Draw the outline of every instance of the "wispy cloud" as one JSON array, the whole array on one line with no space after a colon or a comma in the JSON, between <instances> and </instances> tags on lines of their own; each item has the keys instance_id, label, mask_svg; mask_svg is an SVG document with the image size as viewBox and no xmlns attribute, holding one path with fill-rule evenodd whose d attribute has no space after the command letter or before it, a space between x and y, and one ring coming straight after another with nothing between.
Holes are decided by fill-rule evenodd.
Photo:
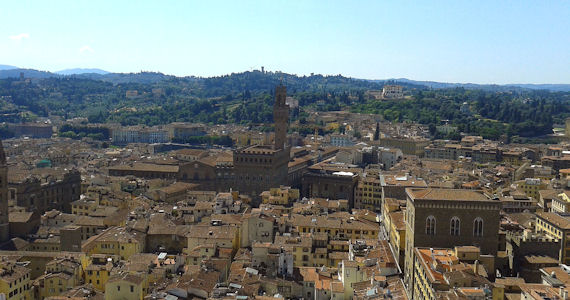
<instances>
[{"instance_id":1,"label":"wispy cloud","mask_svg":"<svg viewBox=\"0 0 570 300\"><path fill-rule=\"evenodd\" d=\"M86 45L84 46L82 46L79 50L80 53L93 53L94 51L90 46Z\"/></svg>"},{"instance_id":2,"label":"wispy cloud","mask_svg":"<svg viewBox=\"0 0 570 300\"><path fill-rule=\"evenodd\" d=\"M31 37L29 33L20 33L20 34L9 36L10 39L19 41L23 39Z\"/></svg>"}]
</instances>

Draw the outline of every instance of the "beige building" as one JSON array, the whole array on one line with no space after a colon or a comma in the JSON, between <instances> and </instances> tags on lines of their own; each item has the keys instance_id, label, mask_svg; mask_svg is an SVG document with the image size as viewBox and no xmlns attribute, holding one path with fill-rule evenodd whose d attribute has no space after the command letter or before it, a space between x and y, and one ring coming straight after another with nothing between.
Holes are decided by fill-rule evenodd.
<instances>
[{"instance_id":1,"label":"beige building","mask_svg":"<svg viewBox=\"0 0 570 300\"><path fill-rule=\"evenodd\" d=\"M14 262L8 261L2 261L0 264L0 295L4 295L7 300L24 300L31 299L31 294L30 269L19 265Z\"/></svg>"},{"instance_id":2,"label":"beige building","mask_svg":"<svg viewBox=\"0 0 570 300\"><path fill-rule=\"evenodd\" d=\"M212 244L219 248L231 249L232 253L237 252L240 244L240 232L238 227L229 225L212 226L204 225L194 225L186 236L188 242L187 251L191 251L204 244Z\"/></svg>"},{"instance_id":3,"label":"beige building","mask_svg":"<svg viewBox=\"0 0 570 300\"><path fill-rule=\"evenodd\" d=\"M34 281L36 296L41 299L52 296L56 296L74 288L75 286L80 285L83 279L83 268L80 260L73 258L57 258L46 265L46 273Z\"/></svg>"},{"instance_id":4,"label":"beige building","mask_svg":"<svg viewBox=\"0 0 570 300\"><path fill-rule=\"evenodd\" d=\"M536 201L540 200L539 199L539 191L542 190L546 189L548 181L545 181L538 178L525 178L527 179L516 182L518 185L527 196L532 198Z\"/></svg>"},{"instance_id":5,"label":"beige building","mask_svg":"<svg viewBox=\"0 0 570 300\"><path fill-rule=\"evenodd\" d=\"M290 187L283 186L272 188L268 191L261 192L262 203L267 204L279 205L290 206L295 202L299 200L300 194L299 189L294 189Z\"/></svg>"},{"instance_id":6,"label":"beige building","mask_svg":"<svg viewBox=\"0 0 570 300\"><path fill-rule=\"evenodd\" d=\"M151 193L151 198L156 201L164 202L169 203L175 203L187 199L187 195L188 191L197 189L199 185L190 183L180 182L176 182L166 187L160 188L152 192Z\"/></svg>"},{"instance_id":7,"label":"beige building","mask_svg":"<svg viewBox=\"0 0 570 300\"><path fill-rule=\"evenodd\" d=\"M561 246L559 257L560 263L566 264L570 264L570 245L569 241L570 233L570 218L553 212L536 212L536 223L535 228L536 232L542 233L551 238L560 240Z\"/></svg>"},{"instance_id":8,"label":"beige building","mask_svg":"<svg viewBox=\"0 0 570 300\"><path fill-rule=\"evenodd\" d=\"M145 297L148 289L148 281L147 276L140 274L121 273L123 274L117 274L110 277L105 286L105 300L111 300L118 299L141 300Z\"/></svg>"},{"instance_id":9,"label":"beige building","mask_svg":"<svg viewBox=\"0 0 570 300\"><path fill-rule=\"evenodd\" d=\"M386 137L380 139L380 146L384 147L393 148L397 148L401 150L403 154L408 155L415 155L420 157L424 157L424 148L429 145L429 140L424 138L418 137L404 138L406 137Z\"/></svg>"},{"instance_id":10,"label":"beige building","mask_svg":"<svg viewBox=\"0 0 570 300\"><path fill-rule=\"evenodd\" d=\"M382 202L382 189L381 182L378 176L370 175L365 175L359 179L359 180L355 190L354 201L354 208L360 208L367 209L373 211L380 211Z\"/></svg>"},{"instance_id":11,"label":"beige building","mask_svg":"<svg viewBox=\"0 0 570 300\"><path fill-rule=\"evenodd\" d=\"M274 236L274 232L275 218L269 216L262 213L254 213L245 216L242 220L242 223L240 229L241 232L240 247L249 247L255 242L273 242Z\"/></svg>"},{"instance_id":12,"label":"beige building","mask_svg":"<svg viewBox=\"0 0 570 300\"><path fill-rule=\"evenodd\" d=\"M111 227L100 234L89 238L89 239L82 244L82 252L90 254L97 254L116 255L123 259L127 259L134 254L144 252L146 239L145 234L141 232L132 231L124 227Z\"/></svg>"},{"instance_id":13,"label":"beige building","mask_svg":"<svg viewBox=\"0 0 570 300\"><path fill-rule=\"evenodd\" d=\"M504 299L504 287L496 286L481 274L487 274L477 261L472 265L461 262L457 256L456 252L451 249L422 248L414 247L415 259L414 267L413 296L414 299L490 299L497 300Z\"/></svg>"},{"instance_id":14,"label":"beige building","mask_svg":"<svg viewBox=\"0 0 570 300\"><path fill-rule=\"evenodd\" d=\"M202 136L206 135L206 126L203 124L193 123L189 123L175 122L168 125L168 129L169 137L174 141L184 141L184 140L194 136Z\"/></svg>"}]
</instances>

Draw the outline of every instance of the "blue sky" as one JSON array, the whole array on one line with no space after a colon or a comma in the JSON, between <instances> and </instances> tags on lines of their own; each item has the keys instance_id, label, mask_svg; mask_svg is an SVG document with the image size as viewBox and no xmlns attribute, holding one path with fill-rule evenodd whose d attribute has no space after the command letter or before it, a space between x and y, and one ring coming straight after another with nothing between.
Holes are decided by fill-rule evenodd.
<instances>
[{"instance_id":1,"label":"blue sky","mask_svg":"<svg viewBox=\"0 0 570 300\"><path fill-rule=\"evenodd\" d=\"M141 1L30 1L3 1L0 7L0 63L52 71L78 67L89 68L94 67L116 72L160 71L167 74L182 75L212 76L257 69L264 65L267 70L299 74L322 73L372 79L399 78L453 82L494 83L570 83L570 1L307 1L296 0L284 1Z\"/></svg>"}]
</instances>

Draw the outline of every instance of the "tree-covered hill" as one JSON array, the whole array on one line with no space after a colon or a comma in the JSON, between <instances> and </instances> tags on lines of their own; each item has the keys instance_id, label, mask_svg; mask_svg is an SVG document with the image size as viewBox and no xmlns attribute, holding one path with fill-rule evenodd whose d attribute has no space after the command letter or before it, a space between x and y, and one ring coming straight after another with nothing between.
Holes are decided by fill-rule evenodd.
<instances>
[{"instance_id":1,"label":"tree-covered hill","mask_svg":"<svg viewBox=\"0 0 570 300\"><path fill-rule=\"evenodd\" d=\"M503 136L508 139L513 136L528 137L534 137L553 133L553 124L563 124L565 119L570 117L570 92L557 92L526 90L522 90L510 92L495 92L479 90L469 90L462 88L452 88L454 89L420 90L414 92L413 99L404 101L370 101L352 106L351 110L355 112L382 114L387 120L396 121L413 121L432 126L431 127L435 134L435 126L442 124L442 120L448 120L450 124L458 127L458 131L482 135L487 138L497 139Z\"/></svg>"},{"instance_id":2,"label":"tree-covered hill","mask_svg":"<svg viewBox=\"0 0 570 300\"><path fill-rule=\"evenodd\" d=\"M496 139L505 136L533 137L551 133L554 124L562 124L566 117L570 117L570 92L556 92L518 88L510 90L501 87L500 91L459 88L432 89L410 82L361 80L339 76L297 76L285 73L252 71L208 78L167 76L163 74L146 72L134 74L86 74L41 78L23 82L16 78L0 79L0 122L17 122L30 121L37 117L59 116L65 119L76 117L88 117L91 122L116 122L126 125L142 124L151 125L164 124L177 121L219 123L260 124L272 122L273 87L281 83L287 86L288 94L299 101L300 108L292 112L293 118L304 124L307 111L350 110L354 112L382 114L389 121L413 121L428 125L433 128L445 119L462 131ZM366 91L381 90L385 83L403 84L408 100L376 100ZM115 76L113 80L102 80L102 76Z\"/></svg>"}]
</instances>

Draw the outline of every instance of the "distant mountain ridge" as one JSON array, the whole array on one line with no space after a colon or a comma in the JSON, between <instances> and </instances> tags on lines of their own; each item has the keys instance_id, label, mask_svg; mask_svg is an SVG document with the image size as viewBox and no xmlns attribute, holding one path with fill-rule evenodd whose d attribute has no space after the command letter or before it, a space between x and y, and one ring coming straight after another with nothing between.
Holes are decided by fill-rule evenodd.
<instances>
[{"instance_id":1,"label":"distant mountain ridge","mask_svg":"<svg viewBox=\"0 0 570 300\"><path fill-rule=\"evenodd\" d=\"M530 89L537 90L544 89L554 91L570 91L570 84L505 84L501 85L497 84L485 84L463 83L452 83L429 81L420 81L412 80L404 78L397 78L399 79L375 80L370 81L377 82L388 82L392 81L426 86L426 87L435 89L448 88L460 87L468 89L498 90L503 90L505 91L510 90L514 87L515 88Z\"/></svg>"},{"instance_id":2,"label":"distant mountain ridge","mask_svg":"<svg viewBox=\"0 0 570 300\"><path fill-rule=\"evenodd\" d=\"M19 68L14 66L8 65L4 65L0 64L0 70L7 70L16 69Z\"/></svg>"},{"instance_id":3,"label":"distant mountain ridge","mask_svg":"<svg viewBox=\"0 0 570 300\"><path fill-rule=\"evenodd\" d=\"M33 69L31 69L15 68L17 69L0 70L0 79L7 78L18 78L20 77L20 73L23 73L25 78L39 79L43 79L52 77L56 77L61 76L47 71L41 71Z\"/></svg>"},{"instance_id":4,"label":"distant mountain ridge","mask_svg":"<svg viewBox=\"0 0 570 300\"><path fill-rule=\"evenodd\" d=\"M74 68L70 69L67 69L55 72L54 73L61 75L66 75L85 74L99 74L103 75L111 73L111 72L96 68Z\"/></svg>"},{"instance_id":5,"label":"distant mountain ridge","mask_svg":"<svg viewBox=\"0 0 570 300\"><path fill-rule=\"evenodd\" d=\"M0 79L13 78L19 78L21 73L23 73L25 78L36 79L43 79L57 77L72 77L95 80L110 82L114 84L129 83L133 83L150 84L162 81L171 78L175 78L175 76L167 75L160 73L149 72L133 73L111 73L98 69L82 69L84 72L75 73L77 69L64 70L58 72L65 72L69 74L60 74L47 71L42 71L31 69L27 69L15 68L17 69L0 70ZM91 72L89 71L100 70L99 72Z\"/></svg>"},{"instance_id":6,"label":"distant mountain ridge","mask_svg":"<svg viewBox=\"0 0 570 300\"><path fill-rule=\"evenodd\" d=\"M114 84L129 83L151 84L170 79L181 78L157 72L125 73L113 73L97 68L77 68L67 69L55 72L43 71L32 69L25 69L7 65L0 65L0 79L7 78L19 78L21 72L23 72L25 78L42 79L54 77L71 76L80 78L110 82ZM460 87L467 89L477 89L493 91L508 91L524 89L538 90L543 89L554 91L559 91L570 92L570 84L507 84L503 85L491 84L455 83L450 83L430 81L418 81L405 78L375 80L367 79L355 79L352 80L359 80L383 84L390 83L398 83L406 85L419 86L436 89ZM294 77L301 80L306 76L299 76L292 74L288 74L282 73L287 77ZM224 76L217 76L219 77L200 78L197 80L215 80ZM233 73L229 76L241 76L252 72L243 72L241 73ZM184 78L198 78L193 76L188 76Z\"/></svg>"}]
</instances>

